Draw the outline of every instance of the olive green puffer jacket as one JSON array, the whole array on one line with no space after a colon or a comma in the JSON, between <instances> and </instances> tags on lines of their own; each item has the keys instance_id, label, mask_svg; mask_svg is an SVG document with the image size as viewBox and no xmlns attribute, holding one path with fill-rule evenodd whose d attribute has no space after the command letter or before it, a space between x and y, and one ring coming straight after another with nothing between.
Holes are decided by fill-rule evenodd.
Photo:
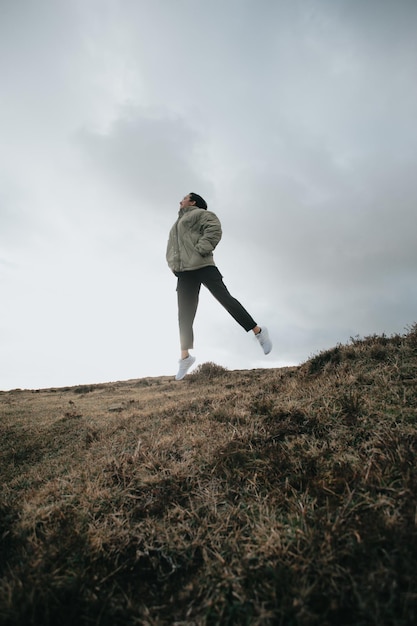
<instances>
[{"instance_id":1,"label":"olive green puffer jacket","mask_svg":"<svg viewBox=\"0 0 417 626\"><path fill-rule=\"evenodd\" d=\"M207 210L192 206L180 209L179 215L169 234L166 257L169 267L175 272L195 270L210 265L215 265L213 257L213 251L221 239L222 233L220 221L215 214Z\"/></svg>"}]
</instances>

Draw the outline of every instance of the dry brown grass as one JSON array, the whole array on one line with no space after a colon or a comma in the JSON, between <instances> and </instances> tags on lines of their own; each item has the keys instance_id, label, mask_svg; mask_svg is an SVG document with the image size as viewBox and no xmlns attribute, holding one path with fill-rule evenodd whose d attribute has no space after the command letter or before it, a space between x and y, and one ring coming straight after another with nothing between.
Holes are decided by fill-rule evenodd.
<instances>
[{"instance_id":1,"label":"dry brown grass","mask_svg":"<svg viewBox=\"0 0 417 626\"><path fill-rule=\"evenodd\" d=\"M417 621L417 426L417 326L401 336L360 338L315 356L299 367L276 370L228 371L212 363L204 364L179 384L166 377L82 387L0 393L1 427L0 574L0 619L2 626L48 626L77 624L118 625L332 625L412 625Z\"/></svg>"}]
</instances>

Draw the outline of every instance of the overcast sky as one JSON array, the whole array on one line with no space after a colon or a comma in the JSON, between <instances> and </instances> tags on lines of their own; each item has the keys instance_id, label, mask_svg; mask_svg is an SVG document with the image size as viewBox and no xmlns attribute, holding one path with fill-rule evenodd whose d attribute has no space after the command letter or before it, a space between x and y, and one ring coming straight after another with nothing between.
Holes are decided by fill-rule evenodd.
<instances>
[{"instance_id":1,"label":"overcast sky","mask_svg":"<svg viewBox=\"0 0 417 626\"><path fill-rule=\"evenodd\" d=\"M247 335L208 293L203 289L195 326L197 363L211 361L233 370L299 364L318 352L358 335L402 333L417 320L417 1L408 0L0 0L0 351L0 389L53 387L175 374L179 357L175 281L165 262L166 241L183 196L192 190L202 195L223 223L223 236L214 257L231 293L238 298L260 325L268 326L275 346L266 358L251 333Z\"/></svg>"}]
</instances>

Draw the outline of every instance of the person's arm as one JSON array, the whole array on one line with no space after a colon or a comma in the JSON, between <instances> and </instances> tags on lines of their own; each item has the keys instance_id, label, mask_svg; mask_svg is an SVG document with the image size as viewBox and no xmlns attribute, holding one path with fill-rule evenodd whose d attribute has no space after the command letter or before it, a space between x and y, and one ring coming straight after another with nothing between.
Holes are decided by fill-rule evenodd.
<instances>
[{"instance_id":1,"label":"person's arm","mask_svg":"<svg viewBox=\"0 0 417 626\"><path fill-rule=\"evenodd\" d=\"M196 250L203 256L210 254L218 244L221 239L222 235L221 223L215 214L209 211L205 211L205 213L201 219L201 236L195 246Z\"/></svg>"}]
</instances>

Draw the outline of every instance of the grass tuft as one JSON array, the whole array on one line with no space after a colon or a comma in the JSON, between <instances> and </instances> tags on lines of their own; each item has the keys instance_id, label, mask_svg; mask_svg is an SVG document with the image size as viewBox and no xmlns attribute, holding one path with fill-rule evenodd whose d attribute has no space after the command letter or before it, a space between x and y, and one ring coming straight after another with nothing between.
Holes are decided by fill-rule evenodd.
<instances>
[{"instance_id":1,"label":"grass tuft","mask_svg":"<svg viewBox=\"0 0 417 626\"><path fill-rule=\"evenodd\" d=\"M200 383L210 381L216 379L223 378L228 370L225 368L212 362L207 362L198 366L187 378L188 382L195 383Z\"/></svg>"}]
</instances>

